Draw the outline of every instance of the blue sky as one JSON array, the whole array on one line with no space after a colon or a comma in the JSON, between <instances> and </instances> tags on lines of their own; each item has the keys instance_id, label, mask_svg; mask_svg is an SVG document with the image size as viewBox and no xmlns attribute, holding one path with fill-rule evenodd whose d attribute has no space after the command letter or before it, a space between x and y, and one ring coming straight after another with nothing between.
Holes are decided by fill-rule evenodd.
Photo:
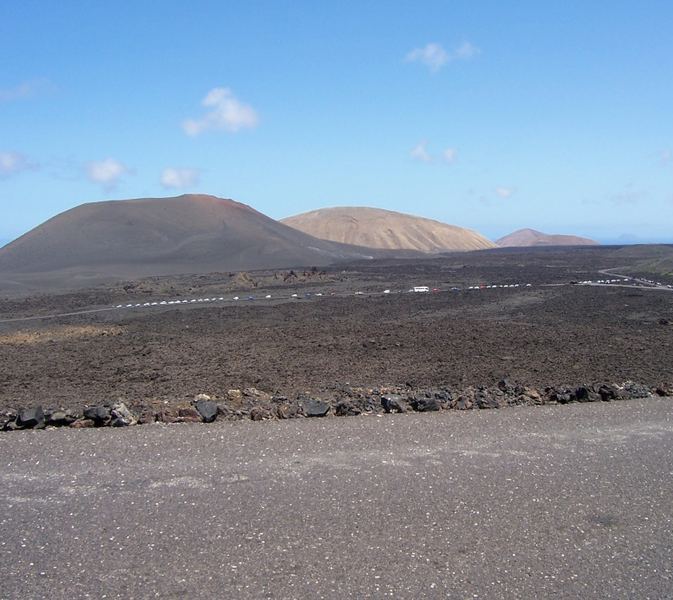
<instances>
[{"instance_id":1,"label":"blue sky","mask_svg":"<svg viewBox=\"0 0 673 600\"><path fill-rule=\"evenodd\" d=\"M366 205L412 213L475 229L493 238L522 227L586 235L605 240L673 241L673 2L652 0L645 3L612 1L482 2L280 2L92 2L16 0L0 4L0 239L10 240L57 213L87 201L201 192L237 199L276 219L323 206Z\"/></svg>"}]
</instances>

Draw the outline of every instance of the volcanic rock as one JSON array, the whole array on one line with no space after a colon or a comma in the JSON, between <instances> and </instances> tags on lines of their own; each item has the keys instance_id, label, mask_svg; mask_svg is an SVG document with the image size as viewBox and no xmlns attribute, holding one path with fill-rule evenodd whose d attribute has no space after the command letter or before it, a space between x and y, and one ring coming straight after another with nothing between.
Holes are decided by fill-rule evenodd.
<instances>
[{"instance_id":1,"label":"volcanic rock","mask_svg":"<svg viewBox=\"0 0 673 600\"><path fill-rule=\"evenodd\" d=\"M360 407L355 404L352 400L340 400L335 407L335 415L340 416L355 416L360 415L362 411Z\"/></svg>"},{"instance_id":2,"label":"volcanic rock","mask_svg":"<svg viewBox=\"0 0 673 600\"><path fill-rule=\"evenodd\" d=\"M218 412L218 405L213 401L209 399L200 399L195 402L195 407L205 423L209 423L213 422L217 418Z\"/></svg>"},{"instance_id":3,"label":"volcanic rock","mask_svg":"<svg viewBox=\"0 0 673 600\"><path fill-rule=\"evenodd\" d=\"M85 419L89 419L93 421L96 426L103 426L107 425L111 417L111 412L109 406L99 405L84 408L83 414Z\"/></svg>"},{"instance_id":4,"label":"volcanic rock","mask_svg":"<svg viewBox=\"0 0 673 600\"><path fill-rule=\"evenodd\" d=\"M122 401L113 405L111 411L111 421L110 425L114 427L120 427L134 425L138 422L137 418Z\"/></svg>"},{"instance_id":5,"label":"volcanic rock","mask_svg":"<svg viewBox=\"0 0 673 600\"><path fill-rule=\"evenodd\" d=\"M303 412L306 417L323 417L327 415L330 409L330 404L318 399L310 398L302 401L302 406Z\"/></svg>"},{"instance_id":6,"label":"volcanic rock","mask_svg":"<svg viewBox=\"0 0 673 600\"><path fill-rule=\"evenodd\" d=\"M26 429L31 428L43 428L45 425L45 416L42 407L38 405L38 407L23 409L19 411L16 419L16 423L18 427Z\"/></svg>"},{"instance_id":7,"label":"volcanic rock","mask_svg":"<svg viewBox=\"0 0 673 600\"><path fill-rule=\"evenodd\" d=\"M407 412L407 408L405 403L399 395L393 394L381 396L381 405L386 413L403 413Z\"/></svg>"}]
</instances>

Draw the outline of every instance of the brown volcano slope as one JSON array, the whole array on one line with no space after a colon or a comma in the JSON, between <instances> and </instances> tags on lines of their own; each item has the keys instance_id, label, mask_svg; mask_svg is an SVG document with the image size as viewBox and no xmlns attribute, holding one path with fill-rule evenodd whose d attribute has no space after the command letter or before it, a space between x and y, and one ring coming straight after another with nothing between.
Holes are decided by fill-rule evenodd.
<instances>
[{"instance_id":1,"label":"brown volcano slope","mask_svg":"<svg viewBox=\"0 0 673 600\"><path fill-rule=\"evenodd\" d=\"M496 241L497 246L502 247L520 247L543 246L567 246L590 245L598 245L598 242L591 239L572 235L550 234L546 234L536 230L527 228L518 230Z\"/></svg>"},{"instance_id":2,"label":"brown volcano slope","mask_svg":"<svg viewBox=\"0 0 673 600\"><path fill-rule=\"evenodd\" d=\"M429 219L381 209L362 207L337 207L317 210L282 219L281 222L318 238L348 244L385 249L407 249L430 253L449 251L462 251L484 249L495 247L493 243L476 232L470 230Z\"/></svg>"},{"instance_id":3,"label":"brown volcano slope","mask_svg":"<svg viewBox=\"0 0 673 600\"><path fill-rule=\"evenodd\" d=\"M178 197L99 202L81 205L58 215L32 230L0 250L0 287L22 286L26 281L43 283L46 287L74 287L119 278L130 278L152 275L244 270L298 266L322 266L342 260L379 256L383 253L375 250L351 247L314 238L278 222L241 203L204 195L185 195Z\"/></svg>"}]
</instances>

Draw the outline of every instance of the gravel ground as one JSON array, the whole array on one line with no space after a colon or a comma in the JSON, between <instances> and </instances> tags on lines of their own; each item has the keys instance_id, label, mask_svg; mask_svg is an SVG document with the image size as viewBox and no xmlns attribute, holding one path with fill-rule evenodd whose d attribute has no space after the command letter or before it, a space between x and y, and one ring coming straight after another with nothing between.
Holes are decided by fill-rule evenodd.
<instances>
[{"instance_id":1,"label":"gravel ground","mask_svg":"<svg viewBox=\"0 0 673 600\"><path fill-rule=\"evenodd\" d=\"M668 398L616 403L337 419L148 426L122 429L24 431L0 436L0 474L2 597L9 599L144 598L624 598L670 598L673 587L673 402Z\"/></svg>"}]
</instances>

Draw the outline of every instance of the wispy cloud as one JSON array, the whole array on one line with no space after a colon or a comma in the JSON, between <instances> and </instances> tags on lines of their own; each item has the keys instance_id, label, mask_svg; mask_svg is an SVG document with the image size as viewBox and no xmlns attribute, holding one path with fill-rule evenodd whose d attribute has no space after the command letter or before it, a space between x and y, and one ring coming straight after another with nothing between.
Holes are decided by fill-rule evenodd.
<instances>
[{"instance_id":1,"label":"wispy cloud","mask_svg":"<svg viewBox=\"0 0 673 600\"><path fill-rule=\"evenodd\" d=\"M182 189L191 187L199 183L200 173L197 169L185 168L167 168L162 172L161 179L161 184L164 188L171 189Z\"/></svg>"},{"instance_id":2,"label":"wispy cloud","mask_svg":"<svg viewBox=\"0 0 673 600\"><path fill-rule=\"evenodd\" d=\"M117 187L122 177L132 172L132 170L118 160L112 158L108 158L103 160L89 162L86 166L86 172L89 180L102 186L104 190L111 191Z\"/></svg>"},{"instance_id":3,"label":"wispy cloud","mask_svg":"<svg viewBox=\"0 0 673 600\"><path fill-rule=\"evenodd\" d=\"M510 197L514 194L515 190L514 188L502 186L498 186L497 188L496 186L495 192L498 196L505 199Z\"/></svg>"},{"instance_id":4,"label":"wispy cloud","mask_svg":"<svg viewBox=\"0 0 673 600\"><path fill-rule=\"evenodd\" d=\"M52 84L47 79L36 79L22 82L15 86L7 88L0 88L0 102L6 102L31 98L39 94L52 88Z\"/></svg>"},{"instance_id":5,"label":"wispy cloud","mask_svg":"<svg viewBox=\"0 0 673 600\"><path fill-rule=\"evenodd\" d=\"M457 157L457 150L454 148L446 148L442 154L442 158L445 163L449 164L453 164Z\"/></svg>"},{"instance_id":6,"label":"wispy cloud","mask_svg":"<svg viewBox=\"0 0 673 600\"><path fill-rule=\"evenodd\" d=\"M438 156L431 153L428 149L428 140L421 140L417 145L413 147L410 153L411 158L417 161L429 164L431 163L438 164L443 163L449 165L453 164L457 158L458 152L456 148L450 147L445 148Z\"/></svg>"},{"instance_id":7,"label":"wispy cloud","mask_svg":"<svg viewBox=\"0 0 673 600\"><path fill-rule=\"evenodd\" d=\"M233 133L243 130L256 127L259 123L259 117L253 107L238 100L230 89L218 87L213 89L206 95L201 104L208 109L202 117L194 119L187 119L182 124L183 129L189 136L195 136L209 130L222 130Z\"/></svg>"},{"instance_id":8,"label":"wispy cloud","mask_svg":"<svg viewBox=\"0 0 673 600\"><path fill-rule=\"evenodd\" d=\"M441 44L435 42L429 43L422 47L416 48L410 51L405 58L405 62L417 62L429 68L430 71L437 72L443 67L451 62L463 60L468 60L476 56L481 52L479 48L469 42L465 41L451 51L447 51Z\"/></svg>"},{"instance_id":9,"label":"wispy cloud","mask_svg":"<svg viewBox=\"0 0 673 600\"><path fill-rule=\"evenodd\" d=\"M421 141L411 150L410 155L413 159L419 161L428 163L432 161L432 157L427 150L427 141Z\"/></svg>"},{"instance_id":10,"label":"wispy cloud","mask_svg":"<svg viewBox=\"0 0 673 600\"><path fill-rule=\"evenodd\" d=\"M9 151L0 151L0 178L7 178L20 172L37 168L37 165L29 160L26 156L17 152Z\"/></svg>"},{"instance_id":11,"label":"wispy cloud","mask_svg":"<svg viewBox=\"0 0 673 600\"><path fill-rule=\"evenodd\" d=\"M666 149L661 152L660 156L660 160L663 165L668 165L673 164L673 153L670 149Z\"/></svg>"}]
</instances>

